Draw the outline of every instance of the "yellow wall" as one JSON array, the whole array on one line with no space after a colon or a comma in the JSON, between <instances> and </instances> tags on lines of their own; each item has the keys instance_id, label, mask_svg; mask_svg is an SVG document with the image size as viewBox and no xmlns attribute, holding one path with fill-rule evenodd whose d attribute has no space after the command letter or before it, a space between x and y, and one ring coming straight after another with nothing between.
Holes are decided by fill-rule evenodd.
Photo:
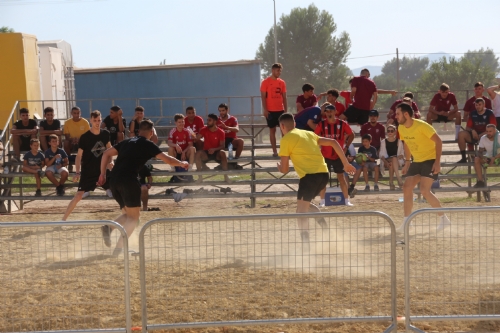
<instances>
[{"instance_id":1,"label":"yellow wall","mask_svg":"<svg viewBox=\"0 0 500 333\"><path fill-rule=\"evenodd\" d=\"M3 129L16 100L41 100L40 78L38 49L36 36L19 33L0 33L0 74L0 129ZM27 103L21 103L21 107L25 107L29 108L31 116L36 113L43 115L42 103L38 102L31 102Z\"/></svg>"}]
</instances>

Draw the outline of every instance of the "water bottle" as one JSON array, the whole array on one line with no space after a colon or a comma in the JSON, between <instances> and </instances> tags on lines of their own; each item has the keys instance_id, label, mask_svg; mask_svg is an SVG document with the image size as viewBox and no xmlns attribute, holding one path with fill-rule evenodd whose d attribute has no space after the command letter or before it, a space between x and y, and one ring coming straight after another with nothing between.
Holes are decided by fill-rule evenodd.
<instances>
[{"instance_id":1,"label":"water bottle","mask_svg":"<svg viewBox=\"0 0 500 333\"><path fill-rule=\"evenodd\" d=\"M57 158L55 162L56 166L57 165L61 164L62 160L62 158Z\"/></svg>"},{"instance_id":2,"label":"water bottle","mask_svg":"<svg viewBox=\"0 0 500 333\"><path fill-rule=\"evenodd\" d=\"M228 148L228 159L231 160L233 159L233 147L232 143L229 143Z\"/></svg>"}]
</instances>

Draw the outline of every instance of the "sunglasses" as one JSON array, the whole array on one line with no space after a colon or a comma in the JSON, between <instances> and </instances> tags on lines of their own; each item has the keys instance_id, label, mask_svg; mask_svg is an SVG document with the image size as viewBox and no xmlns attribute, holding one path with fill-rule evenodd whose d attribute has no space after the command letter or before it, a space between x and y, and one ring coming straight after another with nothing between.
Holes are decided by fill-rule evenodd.
<instances>
[{"instance_id":1,"label":"sunglasses","mask_svg":"<svg viewBox=\"0 0 500 333\"><path fill-rule=\"evenodd\" d=\"M387 133L395 133L395 131L393 130L388 130Z\"/></svg>"}]
</instances>

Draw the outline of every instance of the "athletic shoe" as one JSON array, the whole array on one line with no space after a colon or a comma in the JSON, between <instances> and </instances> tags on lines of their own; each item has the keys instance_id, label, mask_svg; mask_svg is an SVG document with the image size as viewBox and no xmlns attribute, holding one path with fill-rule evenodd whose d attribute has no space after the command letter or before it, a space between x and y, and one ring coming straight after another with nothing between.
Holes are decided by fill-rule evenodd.
<instances>
[{"instance_id":1,"label":"athletic shoe","mask_svg":"<svg viewBox=\"0 0 500 333\"><path fill-rule=\"evenodd\" d=\"M90 192L84 192L83 196L82 194L82 199L86 198L90 196Z\"/></svg>"},{"instance_id":2,"label":"athletic shoe","mask_svg":"<svg viewBox=\"0 0 500 333\"><path fill-rule=\"evenodd\" d=\"M476 188L480 188L485 187L485 185L484 181L477 181L477 183L472 187Z\"/></svg>"},{"instance_id":3,"label":"athletic shoe","mask_svg":"<svg viewBox=\"0 0 500 333\"><path fill-rule=\"evenodd\" d=\"M109 198L113 198L113 195L111 190L109 189L106 190L106 194Z\"/></svg>"},{"instance_id":4,"label":"athletic shoe","mask_svg":"<svg viewBox=\"0 0 500 333\"><path fill-rule=\"evenodd\" d=\"M374 187L374 191L379 191L379 187L378 184L375 184Z\"/></svg>"},{"instance_id":5,"label":"athletic shoe","mask_svg":"<svg viewBox=\"0 0 500 333\"><path fill-rule=\"evenodd\" d=\"M350 198L354 198L357 193L357 189L353 187L352 187L348 189L348 194Z\"/></svg>"},{"instance_id":6,"label":"athletic shoe","mask_svg":"<svg viewBox=\"0 0 500 333\"><path fill-rule=\"evenodd\" d=\"M41 189L37 189L35 193L35 197L41 197L42 196Z\"/></svg>"},{"instance_id":7,"label":"athletic shoe","mask_svg":"<svg viewBox=\"0 0 500 333\"><path fill-rule=\"evenodd\" d=\"M40 170L37 171L37 172L41 179L42 178L45 176L45 172L40 169Z\"/></svg>"},{"instance_id":8,"label":"athletic shoe","mask_svg":"<svg viewBox=\"0 0 500 333\"><path fill-rule=\"evenodd\" d=\"M445 228L450 226L451 225L451 221L449 219L446 215L442 215L440 218L440 223L437 227L437 231L443 230Z\"/></svg>"},{"instance_id":9,"label":"athletic shoe","mask_svg":"<svg viewBox=\"0 0 500 333\"><path fill-rule=\"evenodd\" d=\"M352 206L350 207L354 206L350 201L350 200L346 198L345 201L345 205L348 206Z\"/></svg>"},{"instance_id":10,"label":"athletic shoe","mask_svg":"<svg viewBox=\"0 0 500 333\"><path fill-rule=\"evenodd\" d=\"M365 187L364 192L370 192L370 186L367 184Z\"/></svg>"},{"instance_id":11,"label":"athletic shoe","mask_svg":"<svg viewBox=\"0 0 500 333\"><path fill-rule=\"evenodd\" d=\"M315 221L320 225L323 230L325 230L329 227L328 226L325 219L324 218L320 218Z\"/></svg>"},{"instance_id":12,"label":"athletic shoe","mask_svg":"<svg viewBox=\"0 0 500 333\"><path fill-rule=\"evenodd\" d=\"M461 159L456 163L462 164L465 163L467 163L467 159L465 158L463 158Z\"/></svg>"},{"instance_id":13,"label":"athletic shoe","mask_svg":"<svg viewBox=\"0 0 500 333\"><path fill-rule=\"evenodd\" d=\"M105 225L106 226L102 226L101 229L103 239L106 246L109 247L111 246L111 241L110 237L111 231L109 226Z\"/></svg>"},{"instance_id":14,"label":"athletic shoe","mask_svg":"<svg viewBox=\"0 0 500 333\"><path fill-rule=\"evenodd\" d=\"M63 190L63 186L61 185L60 185L56 187L56 192L57 196L63 196L64 194Z\"/></svg>"},{"instance_id":15,"label":"athletic shoe","mask_svg":"<svg viewBox=\"0 0 500 333\"><path fill-rule=\"evenodd\" d=\"M325 199L321 199L319 205L319 207L325 207Z\"/></svg>"}]
</instances>

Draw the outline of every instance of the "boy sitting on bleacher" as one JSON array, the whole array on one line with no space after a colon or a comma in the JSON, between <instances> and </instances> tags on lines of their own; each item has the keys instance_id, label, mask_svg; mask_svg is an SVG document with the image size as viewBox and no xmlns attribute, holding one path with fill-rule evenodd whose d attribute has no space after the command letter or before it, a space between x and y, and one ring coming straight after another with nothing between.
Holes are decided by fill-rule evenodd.
<instances>
[{"instance_id":1,"label":"boy sitting on bleacher","mask_svg":"<svg viewBox=\"0 0 500 333\"><path fill-rule=\"evenodd\" d=\"M45 165L45 156L39 151L40 143L38 139L30 139L30 150L24 155L23 162L23 172L35 175L36 184L37 188L35 194L37 197L41 196L41 178L46 174L41 170Z\"/></svg>"},{"instance_id":2,"label":"boy sitting on bleacher","mask_svg":"<svg viewBox=\"0 0 500 333\"><path fill-rule=\"evenodd\" d=\"M477 175L477 183L473 186L476 188L481 188L486 186L484 181L483 172L483 167L494 166L498 166L500 163L500 137L499 133L496 129L496 125L492 124L488 124L486 127L486 134L480 139L479 143L478 156L476 156L474 161L475 163L474 167Z\"/></svg>"},{"instance_id":3,"label":"boy sitting on bleacher","mask_svg":"<svg viewBox=\"0 0 500 333\"><path fill-rule=\"evenodd\" d=\"M374 171L374 191L379 191L378 181L379 175L379 166L377 162L378 158L378 153L376 148L371 145L372 139L371 134L365 134L362 138L362 145L358 149L358 154L364 154L368 159L360 164L363 168L363 174L365 182L365 187L364 191L369 193L370 189L368 178L368 171Z\"/></svg>"},{"instance_id":4,"label":"boy sitting on bleacher","mask_svg":"<svg viewBox=\"0 0 500 333\"><path fill-rule=\"evenodd\" d=\"M49 141L50 147L45 153L46 175L49 180L56 186L56 192L58 196L63 196L65 192L64 185L69 175L67 167L69 163L68 156L64 150L59 147L59 141L57 135L51 134ZM55 177L56 173L60 175L60 180L58 181Z\"/></svg>"}]
</instances>

